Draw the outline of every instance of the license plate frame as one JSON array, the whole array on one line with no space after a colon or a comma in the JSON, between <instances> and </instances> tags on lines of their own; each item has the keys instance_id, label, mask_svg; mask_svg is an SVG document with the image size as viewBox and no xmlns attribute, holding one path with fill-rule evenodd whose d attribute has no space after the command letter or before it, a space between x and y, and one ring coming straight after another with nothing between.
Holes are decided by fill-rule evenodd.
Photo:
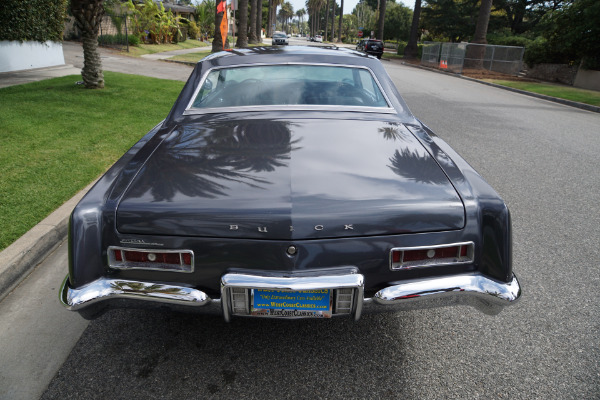
<instances>
[{"instance_id":1,"label":"license plate frame","mask_svg":"<svg viewBox=\"0 0 600 400\"><path fill-rule=\"evenodd\" d=\"M333 289L324 289L293 291L288 290L266 289L251 289L250 304L250 315L260 317L285 318L331 318L333 307Z\"/></svg>"}]
</instances>

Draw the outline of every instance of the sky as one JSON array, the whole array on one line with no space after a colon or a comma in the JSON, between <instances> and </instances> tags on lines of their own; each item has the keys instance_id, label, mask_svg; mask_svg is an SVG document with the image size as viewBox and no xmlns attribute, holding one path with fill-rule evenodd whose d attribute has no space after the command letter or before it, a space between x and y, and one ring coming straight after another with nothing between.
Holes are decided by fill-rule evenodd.
<instances>
[{"instance_id":1,"label":"sky","mask_svg":"<svg viewBox=\"0 0 600 400\"><path fill-rule=\"evenodd\" d=\"M350 14L356 5L360 1L356 0L344 0L344 14ZM293 6L294 12L302 8L306 8L305 6L306 0L284 0L290 2ZM397 3L403 3L411 9L414 9L414 4L415 0L396 0ZM336 0L337 4L341 4L341 0Z\"/></svg>"}]
</instances>

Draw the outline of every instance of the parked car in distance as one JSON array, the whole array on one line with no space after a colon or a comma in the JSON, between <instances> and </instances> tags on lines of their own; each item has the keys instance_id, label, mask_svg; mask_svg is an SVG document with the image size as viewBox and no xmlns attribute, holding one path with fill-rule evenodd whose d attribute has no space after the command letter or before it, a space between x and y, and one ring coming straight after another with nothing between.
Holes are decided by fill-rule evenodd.
<instances>
[{"instance_id":1,"label":"parked car in distance","mask_svg":"<svg viewBox=\"0 0 600 400\"><path fill-rule=\"evenodd\" d=\"M355 319L368 312L408 310L462 304L492 315L518 300L522 291L512 269L511 217L506 204L490 186L455 150L412 115L381 62L353 50L333 47L273 46L210 54L197 64L169 114L107 171L73 210L69 223L68 248L68 273L59 292L63 306L91 319L112 308L154 308L222 315L227 321L235 317L310 318L349 317Z\"/></svg>"},{"instance_id":2,"label":"parked car in distance","mask_svg":"<svg viewBox=\"0 0 600 400\"><path fill-rule=\"evenodd\" d=\"M356 49L365 53L376 56L380 60L384 51L384 44L381 40L373 39L363 39L357 43Z\"/></svg>"},{"instance_id":3,"label":"parked car in distance","mask_svg":"<svg viewBox=\"0 0 600 400\"><path fill-rule=\"evenodd\" d=\"M323 39L321 35L317 35L314 37L314 41L317 42L323 42Z\"/></svg>"},{"instance_id":4,"label":"parked car in distance","mask_svg":"<svg viewBox=\"0 0 600 400\"><path fill-rule=\"evenodd\" d=\"M287 45L289 44L288 37L285 33L281 32L275 32L273 35L272 40L272 44L275 45Z\"/></svg>"}]
</instances>

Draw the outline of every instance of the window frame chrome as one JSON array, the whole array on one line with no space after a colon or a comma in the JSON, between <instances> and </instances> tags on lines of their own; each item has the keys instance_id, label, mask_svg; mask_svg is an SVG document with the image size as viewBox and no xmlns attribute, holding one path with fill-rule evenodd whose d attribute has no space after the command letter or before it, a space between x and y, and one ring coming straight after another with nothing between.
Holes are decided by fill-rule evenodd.
<instances>
[{"instance_id":1,"label":"window frame chrome","mask_svg":"<svg viewBox=\"0 0 600 400\"><path fill-rule=\"evenodd\" d=\"M199 83L195 89L182 115L196 115L220 113L227 113L259 111L333 111L396 114L397 112L393 106L391 101L378 79L371 69L366 66L347 64L319 63L297 62L283 62L279 63L269 63L239 64L223 66L214 66L205 71ZM283 66L286 65L315 66L343 67L348 68L363 69L369 72L372 78L379 89L388 107L369 107L337 105L267 105L230 107L194 108L192 105L209 75L212 71L216 70L249 67L272 66Z\"/></svg>"}]
</instances>

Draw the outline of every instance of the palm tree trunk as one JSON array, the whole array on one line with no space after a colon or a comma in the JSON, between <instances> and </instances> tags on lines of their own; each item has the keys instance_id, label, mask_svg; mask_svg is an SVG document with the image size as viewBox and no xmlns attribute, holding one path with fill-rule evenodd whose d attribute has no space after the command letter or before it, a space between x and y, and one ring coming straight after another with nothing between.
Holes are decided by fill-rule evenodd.
<instances>
[{"instance_id":1,"label":"palm tree trunk","mask_svg":"<svg viewBox=\"0 0 600 400\"><path fill-rule=\"evenodd\" d=\"M263 1L261 0L257 0L256 27L257 43L262 43L262 28L263 8Z\"/></svg>"},{"instance_id":2,"label":"palm tree trunk","mask_svg":"<svg viewBox=\"0 0 600 400\"><path fill-rule=\"evenodd\" d=\"M83 38L84 64L82 71L82 78L86 88L100 89L104 87L104 81L101 60L98 50L98 30L104 14L103 0L93 0L89 1L79 0L71 0L71 11L75 19L77 26L81 30Z\"/></svg>"},{"instance_id":3,"label":"palm tree trunk","mask_svg":"<svg viewBox=\"0 0 600 400\"><path fill-rule=\"evenodd\" d=\"M247 35L248 27L248 0L239 0L238 3L238 37L236 47L240 48L244 48L248 47L248 33Z\"/></svg>"},{"instance_id":4,"label":"palm tree trunk","mask_svg":"<svg viewBox=\"0 0 600 400\"><path fill-rule=\"evenodd\" d=\"M82 78L86 88L94 88L99 89L104 88L104 79L101 60L98 50L98 45L97 34L91 34L84 31L83 38L84 66L82 70Z\"/></svg>"},{"instance_id":5,"label":"palm tree trunk","mask_svg":"<svg viewBox=\"0 0 600 400\"><path fill-rule=\"evenodd\" d=\"M338 28L338 39L337 41L338 43L342 41L342 22L343 16L344 0L341 0L340 13Z\"/></svg>"},{"instance_id":6,"label":"palm tree trunk","mask_svg":"<svg viewBox=\"0 0 600 400\"><path fill-rule=\"evenodd\" d=\"M253 44L257 43L256 32L256 26L257 20L256 16L257 12L257 8L258 0L250 0L250 7L249 24L248 43Z\"/></svg>"},{"instance_id":7,"label":"palm tree trunk","mask_svg":"<svg viewBox=\"0 0 600 400\"><path fill-rule=\"evenodd\" d=\"M212 52L218 52L224 50L224 44L222 38L220 26L225 12L218 12L219 6L220 3L226 0L217 0L215 8L215 32L212 44Z\"/></svg>"},{"instance_id":8,"label":"palm tree trunk","mask_svg":"<svg viewBox=\"0 0 600 400\"><path fill-rule=\"evenodd\" d=\"M272 27L273 9L272 11L273 5L273 0L269 0L268 16L267 20L266 35L268 37L272 37Z\"/></svg>"},{"instance_id":9,"label":"palm tree trunk","mask_svg":"<svg viewBox=\"0 0 600 400\"><path fill-rule=\"evenodd\" d=\"M325 27L324 33L324 37L323 41L327 41L328 39L328 26L329 12L329 8L330 0L327 0L326 5Z\"/></svg>"},{"instance_id":10,"label":"palm tree trunk","mask_svg":"<svg viewBox=\"0 0 600 400\"><path fill-rule=\"evenodd\" d=\"M335 34L335 16L336 0L333 0L332 11L331 16L332 14L331 25L331 42L334 42Z\"/></svg>"}]
</instances>

